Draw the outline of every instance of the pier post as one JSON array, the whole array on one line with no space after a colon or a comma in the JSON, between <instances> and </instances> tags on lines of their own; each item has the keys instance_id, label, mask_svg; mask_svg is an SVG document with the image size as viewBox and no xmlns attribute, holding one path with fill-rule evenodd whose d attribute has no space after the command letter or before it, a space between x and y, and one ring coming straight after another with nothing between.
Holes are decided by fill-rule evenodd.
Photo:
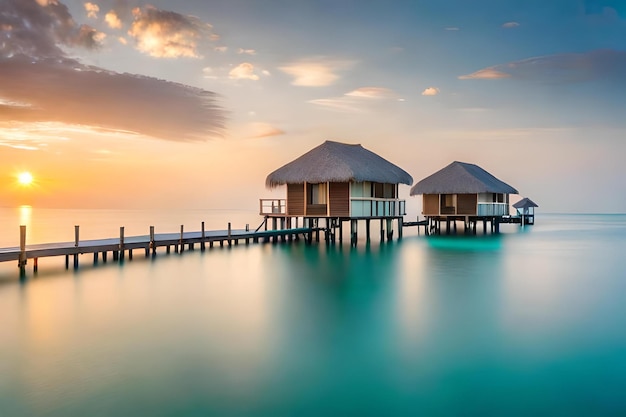
<instances>
[{"instance_id":1,"label":"pier post","mask_svg":"<svg viewBox=\"0 0 626 417\"><path fill-rule=\"evenodd\" d=\"M398 240L401 240L403 237L403 217L399 217L398 220ZM419 225L418 227L418 233L419 231Z\"/></svg>"},{"instance_id":2,"label":"pier post","mask_svg":"<svg viewBox=\"0 0 626 417\"><path fill-rule=\"evenodd\" d=\"M74 243L75 248L78 248L79 244L79 225L75 225L75 245ZM77 269L78 267L78 252L76 252L73 256L73 263L74 269Z\"/></svg>"},{"instance_id":3,"label":"pier post","mask_svg":"<svg viewBox=\"0 0 626 417\"><path fill-rule=\"evenodd\" d=\"M231 226L231 222L228 222L228 243L229 247L232 246L231 237L231 233L232 231ZM276 220L275 217L274 220Z\"/></svg>"},{"instance_id":4,"label":"pier post","mask_svg":"<svg viewBox=\"0 0 626 417\"><path fill-rule=\"evenodd\" d=\"M366 230L366 242L369 243L370 243L370 220L369 218L365 220Z\"/></svg>"},{"instance_id":5,"label":"pier post","mask_svg":"<svg viewBox=\"0 0 626 417\"><path fill-rule=\"evenodd\" d=\"M202 221L201 226L201 251L205 251L205 241L206 237L205 228L205 223L206 222Z\"/></svg>"},{"instance_id":6,"label":"pier post","mask_svg":"<svg viewBox=\"0 0 626 417\"><path fill-rule=\"evenodd\" d=\"M153 256L154 255L156 254L155 235L155 228L154 226L150 226L150 248L152 252Z\"/></svg>"},{"instance_id":7,"label":"pier post","mask_svg":"<svg viewBox=\"0 0 626 417\"><path fill-rule=\"evenodd\" d=\"M385 241L384 221L384 220L382 217L380 220L380 241L381 243Z\"/></svg>"},{"instance_id":8,"label":"pier post","mask_svg":"<svg viewBox=\"0 0 626 417\"><path fill-rule=\"evenodd\" d=\"M108 252L104 251L102 253L102 259L105 264L107 261L107 253Z\"/></svg>"},{"instance_id":9,"label":"pier post","mask_svg":"<svg viewBox=\"0 0 626 417\"><path fill-rule=\"evenodd\" d=\"M343 219L340 218L338 221L339 223L339 244L341 245L343 241Z\"/></svg>"},{"instance_id":10,"label":"pier post","mask_svg":"<svg viewBox=\"0 0 626 417\"><path fill-rule=\"evenodd\" d=\"M27 263L26 252L26 225L20 225L20 251L18 265L20 269L20 275L22 278L25 274L25 268Z\"/></svg>"},{"instance_id":11,"label":"pier post","mask_svg":"<svg viewBox=\"0 0 626 417\"><path fill-rule=\"evenodd\" d=\"M123 261L124 259L124 226L121 226L120 229L120 238L119 249L119 253L118 257L119 261Z\"/></svg>"},{"instance_id":12,"label":"pier post","mask_svg":"<svg viewBox=\"0 0 626 417\"><path fill-rule=\"evenodd\" d=\"M38 271L38 259L36 256L33 261L34 261L33 270L34 273L36 274Z\"/></svg>"},{"instance_id":13,"label":"pier post","mask_svg":"<svg viewBox=\"0 0 626 417\"><path fill-rule=\"evenodd\" d=\"M184 245L183 241L184 235L184 225L181 225L180 230L180 235L179 244L180 248L179 250L181 254L183 253L184 249ZM178 249L176 251L178 254Z\"/></svg>"},{"instance_id":14,"label":"pier post","mask_svg":"<svg viewBox=\"0 0 626 417\"><path fill-rule=\"evenodd\" d=\"M98 263L98 252L96 251L94 251L93 256L93 265L97 265Z\"/></svg>"}]
</instances>

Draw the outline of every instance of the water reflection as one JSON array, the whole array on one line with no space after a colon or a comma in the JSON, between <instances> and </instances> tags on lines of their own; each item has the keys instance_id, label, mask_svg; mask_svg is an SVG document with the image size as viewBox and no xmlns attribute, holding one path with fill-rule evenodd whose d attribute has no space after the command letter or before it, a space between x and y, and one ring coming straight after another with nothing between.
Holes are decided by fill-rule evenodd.
<instances>
[{"instance_id":1,"label":"water reflection","mask_svg":"<svg viewBox=\"0 0 626 417\"><path fill-rule=\"evenodd\" d=\"M457 235L451 236L442 236L434 235L426 237L426 240L431 248L444 250L469 251L496 251L502 249L502 241L503 237L500 235L493 235L461 236Z\"/></svg>"}]
</instances>

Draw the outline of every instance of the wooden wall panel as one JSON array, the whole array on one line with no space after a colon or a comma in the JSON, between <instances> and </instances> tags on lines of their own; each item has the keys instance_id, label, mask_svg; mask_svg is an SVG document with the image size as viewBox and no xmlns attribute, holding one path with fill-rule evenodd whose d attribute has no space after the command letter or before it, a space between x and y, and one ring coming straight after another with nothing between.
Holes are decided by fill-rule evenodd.
<instances>
[{"instance_id":1,"label":"wooden wall panel","mask_svg":"<svg viewBox=\"0 0 626 417\"><path fill-rule=\"evenodd\" d=\"M350 187L349 183L330 183L329 193L330 207L330 215L340 217L346 217L350 215Z\"/></svg>"},{"instance_id":2,"label":"wooden wall panel","mask_svg":"<svg viewBox=\"0 0 626 417\"><path fill-rule=\"evenodd\" d=\"M432 216L439 215L439 194L424 194L423 197L423 215Z\"/></svg>"},{"instance_id":3,"label":"wooden wall panel","mask_svg":"<svg viewBox=\"0 0 626 417\"><path fill-rule=\"evenodd\" d=\"M462 215L477 215L477 194L457 194L457 214Z\"/></svg>"},{"instance_id":4,"label":"wooden wall panel","mask_svg":"<svg viewBox=\"0 0 626 417\"><path fill-rule=\"evenodd\" d=\"M287 184L287 214L294 216L304 216L304 184Z\"/></svg>"}]
</instances>

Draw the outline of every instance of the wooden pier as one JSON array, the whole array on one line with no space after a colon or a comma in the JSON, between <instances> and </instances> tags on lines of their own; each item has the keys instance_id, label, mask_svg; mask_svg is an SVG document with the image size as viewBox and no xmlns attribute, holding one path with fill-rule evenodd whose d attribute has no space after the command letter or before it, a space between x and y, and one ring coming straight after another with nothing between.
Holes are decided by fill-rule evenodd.
<instances>
[{"instance_id":1,"label":"wooden pier","mask_svg":"<svg viewBox=\"0 0 626 417\"><path fill-rule=\"evenodd\" d=\"M71 256L74 269L79 267L79 255L93 254L93 264L97 264L101 260L107 262L109 252L113 261L123 261L127 256L130 261L135 251L143 252L146 257L155 256L158 248L165 248L166 253L181 253L187 250L193 250L198 246L201 251L205 250L207 246L212 249L216 243L221 247L237 245L241 242L249 243L289 241L303 239L308 243L312 243L315 233L319 242L319 229L312 227L294 228L274 230L263 230L231 229L230 222L226 230L205 231L204 222L200 231L185 232L182 225L179 233L164 233L156 234L152 225L148 235L134 236L124 236L124 227L120 227L120 237L91 240L79 240L79 227L75 225L75 240L71 242L45 243L41 244L26 245L26 226L20 226L20 246L0 248L0 262L17 261L21 275L25 274L28 260L33 259L33 272L37 272L39 258L65 256L65 266L69 270Z\"/></svg>"}]
</instances>

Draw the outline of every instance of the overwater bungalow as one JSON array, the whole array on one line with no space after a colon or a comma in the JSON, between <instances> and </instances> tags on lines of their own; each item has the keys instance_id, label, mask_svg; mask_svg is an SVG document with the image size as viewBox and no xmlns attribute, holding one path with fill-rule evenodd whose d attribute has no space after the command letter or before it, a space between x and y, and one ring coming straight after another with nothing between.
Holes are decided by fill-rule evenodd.
<instances>
[{"instance_id":1,"label":"overwater bungalow","mask_svg":"<svg viewBox=\"0 0 626 417\"><path fill-rule=\"evenodd\" d=\"M402 227L402 217L405 213L405 201L398 198L398 190L399 184L411 185L413 181L411 176L404 170L358 144L347 144L331 141L327 141L271 173L267 176L266 185L270 188L286 185L286 199L260 199L260 214L266 217L290 222L292 218L302 218L305 223L313 222L316 228L320 219L326 219L326 230L334 240L334 228L338 226L341 230L343 221L351 221L353 243L356 238L357 220L365 220L369 239L369 220L380 219L381 225L381 237L383 237L383 220L387 222L387 237L392 238L391 221L398 220L400 234Z\"/></svg>"},{"instance_id":2,"label":"overwater bungalow","mask_svg":"<svg viewBox=\"0 0 626 417\"><path fill-rule=\"evenodd\" d=\"M444 168L418 182L410 191L410 195L422 195L423 213L428 219L432 229L440 234L442 221L446 222L446 231L450 232L451 221L456 231L456 220L464 221L465 231L472 230L475 234L477 221L482 221L486 233L486 223L490 222L492 231L497 233L502 217L509 215L509 194L519 194L516 189L474 164L455 161Z\"/></svg>"},{"instance_id":3,"label":"overwater bungalow","mask_svg":"<svg viewBox=\"0 0 626 417\"><path fill-rule=\"evenodd\" d=\"M519 217L521 225L534 225L534 208L540 207L534 202L528 198L524 198L513 205L517 212L517 217Z\"/></svg>"}]
</instances>

